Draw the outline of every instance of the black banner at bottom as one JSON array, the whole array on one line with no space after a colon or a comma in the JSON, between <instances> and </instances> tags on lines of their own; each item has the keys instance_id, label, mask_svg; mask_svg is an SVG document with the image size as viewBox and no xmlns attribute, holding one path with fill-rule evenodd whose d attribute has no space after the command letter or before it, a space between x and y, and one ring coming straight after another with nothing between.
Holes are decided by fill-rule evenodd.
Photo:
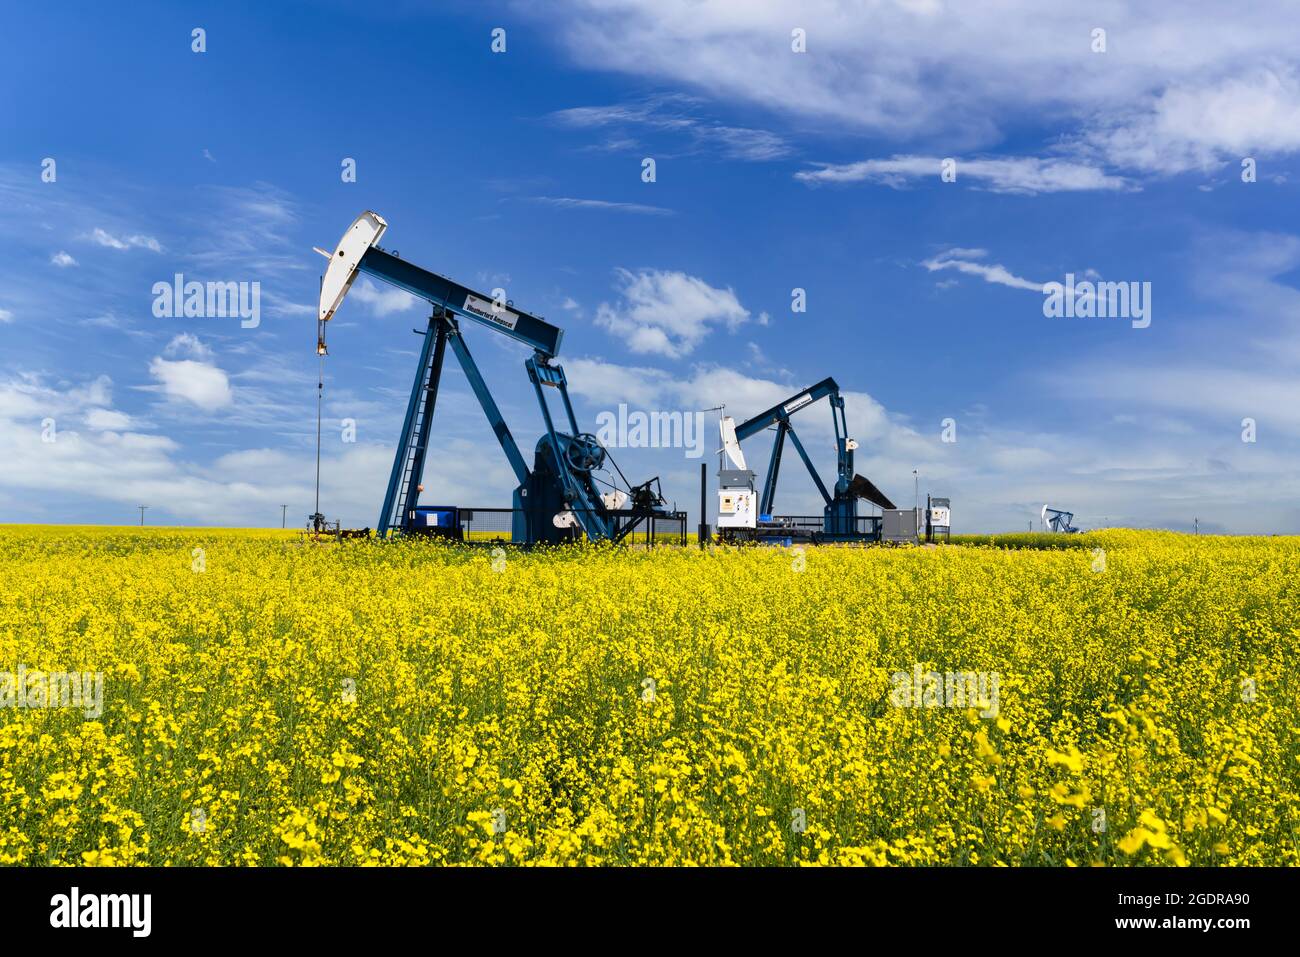
<instances>
[{"instance_id":1,"label":"black banner at bottom","mask_svg":"<svg viewBox=\"0 0 1300 957\"><path fill-rule=\"evenodd\" d=\"M125 943L197 941L205 945L249 941L328 945L376 943L376 933L427 933L438 926L455 933L454 940L486 930L495 946L513 938L532 944L612 934L650 944L656 935L689 926L692 944L754 940L770 945L789 934L806 944L850 937L885 940L896 934L954 940L1013 942L1047 933L1073 941L1132 936L1157 941L1198 935L1230 945L1253 934L1275 935L1288 932L1298 872L1284 869L912 869L908 870L500 869L6 869L0 870L0 913L8 942L76 934L83 945L95 938Z\"/></svg>"}]
</instances>

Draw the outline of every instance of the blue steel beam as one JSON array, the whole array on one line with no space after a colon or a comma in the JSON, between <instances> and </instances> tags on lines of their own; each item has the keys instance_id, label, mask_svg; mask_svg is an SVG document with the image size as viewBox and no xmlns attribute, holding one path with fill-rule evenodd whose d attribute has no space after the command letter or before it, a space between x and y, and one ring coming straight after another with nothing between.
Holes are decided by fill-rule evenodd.
<instances>
[{"instance_id":1,"label":"blue steel beam","mask_svg":"<svg viewBox=\"0 0 1300 957\"><path fill-rule=\"evenodd\" d=\"M506 423L465 343L459 328L455 323L448 322L449 326L447 337L473 391L485 413L490 425L509 461L518 481L522 485L527 482L531 474Z\"/></svg>"},{"instance_id":2,"label":"blue steel beam","mask_svg":"<svg viewBox=\"0 0 1300 957\"><path fill-rule=\"evenodd\" d=\"M548 358L558 354L563 333L561 329L536 316L509 305L495 303L492 296L479 293L448 278L426 270L372 245L360 261L357 270L371 275L444 309L458 317L489 327L532 348Z\"/></svg>"},{"instance_id":3,"label":"blue steel beam","mask_svg":"<svg viewBox=\"0 0 1300 957\"><path fill-rule=\"evenodd\" d=\"M781 419L778 423L760 502L759 512L760 516L772 514L776 486L781 463L785 434L789 427L788 419Z\"/></svg>"},{"instance_id":4,"label":"blue steel beam","mask_svg":"<svg viewBox=\"0 0 1300 957\"><path fill-rule=\"evenodd\" d=\"M832 502L832 498L814 467L811 460L794 430L787 422L787 431L791 440L828 506Z\"/></svg>"},{"instance_id":5,"label":"blue steel beam","mask_svg":"<svg viewBox=\"0 0 1300 957\"><path fill-rule=\"evenodd\" d=\"M828 377L810 388L749 419L736 428L736 441L741 442L776 423L801 408L814 402L827 395L838 394L838 386L833 378Z\"/></svg>"},{"instance_id":6,"label":"blue steel beam","mask_svg":"<svg viewBox=\"0 0 1300 957\"><path fill-rule=\"evenodd\" d=\"M842 396L837 392L830 397L836 436L837 460L837 481L835 490L837 495L843 495L847 493L854 472L853 465L853 450L848 447L847 426L845 412L845 402Z\"/></svg>"}]
</instances>

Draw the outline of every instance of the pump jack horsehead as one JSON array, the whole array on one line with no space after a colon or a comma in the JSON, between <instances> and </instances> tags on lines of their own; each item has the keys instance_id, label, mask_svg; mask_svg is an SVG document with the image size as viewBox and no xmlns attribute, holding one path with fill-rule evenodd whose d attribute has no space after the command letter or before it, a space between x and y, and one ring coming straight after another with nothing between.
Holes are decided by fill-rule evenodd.
<instances>
[{"instance_id":1,"label":"pump jack horsehead","mask_svg":"<svg viewBox=\"0 0 1300 957\"><path fill-rule=\"evenodd\" d=\"M366 274L429 302L431 309L424 340L377 528L379 535L420 531L427 517L450 514L459 530L458 508L419 508L419 495L444 357L449 346L461 367L517 479L513 500L511 543L521 544L557 543L585 537L591 541L622 541L642 523L652 524L657 517L684 522L683 514L666 510L658 477L631 487L610 455L593 434L580 430L568 392L566 375L557 360L563 330L501 298L478 292L400 258L377 245L389 225L380 215L367 210L353 222L331 253L315 248L330 261L321 283L318 317L318 353L325 354L325 329L359 274ZM533 348L524 364L542 413L545 429L535 448L533 466L529 468L469 350L461 325L485 328ZM558 429L546 397L547 388L559 394L567 431Z\"/></svg>"}]
</instances>

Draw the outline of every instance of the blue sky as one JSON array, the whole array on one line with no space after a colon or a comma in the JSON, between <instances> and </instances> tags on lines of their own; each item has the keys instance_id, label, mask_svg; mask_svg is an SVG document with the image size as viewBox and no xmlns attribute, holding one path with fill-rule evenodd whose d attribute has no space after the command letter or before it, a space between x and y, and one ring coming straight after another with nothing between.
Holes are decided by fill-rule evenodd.
<instances>
[{"instance_id":1,"label":"blue sky","mask_svg":"<svg viewBox=\"0 0 1300 957\"><path fill-rule=\"evenodd\" d=\"M846 392L859 469L902 504L911 502L914 468L925 491L951 496L957 531L1023 530L1046 501L1074 509L1077 523L1300 533L1297 153L1300 149L1300 84L1287 5L1265 1L1227 18L1210 3L1053 5L1011 0L985 11L939 0L863 5L587 0L552 4L137 3L120 10L87 3L13 13L0 40L0 244L0 521L131 523L148 503L150 523L276 525L284 502L295 526L312 510L315 415L314 314L320 258L361 210L374 209L389 221L386 248L484 291L494 288L566 329L562 354L584 425L615 408L688 412L722 404L742 418L830 374ZM426 315L416 303L361 281L330 326L322 510L350 525L374 525ZM513 479L460 375L448 371L424 501L506 506ZM156 318L151 287L179 272L189 280L260 283L261 323L244 329L237 318ZM1151 321L1045 317L1041 285L1065 277L1151 284ZM541 426L518 347L478 329L469 340L521 445L530 450ZM683 449L613 450L629 479L659 476L682 507L698 501L698 460ZM783 471L778 511L817 512L816 493L793 459ZM830 414L823 402L795 424L831 476ZM745 450L761 466L769 443L755 439ZM356 159L357 182L341 181L343 158ZM806 289L807 312L792 312L792 289ZM956 182L941 180L942 159L956 159ZM491 52L493 29L505 29L506 52ZM356 420L356 442L342 441L342 419ZM206 52L191 50L193 29L206 30ZM642 182L644 158L656 161L656 182ZM1245 157L1255 161L1256 182L1241 181ZM792 30L804 30L806 53L792 50Z\"/></svg>"}]
</instances>

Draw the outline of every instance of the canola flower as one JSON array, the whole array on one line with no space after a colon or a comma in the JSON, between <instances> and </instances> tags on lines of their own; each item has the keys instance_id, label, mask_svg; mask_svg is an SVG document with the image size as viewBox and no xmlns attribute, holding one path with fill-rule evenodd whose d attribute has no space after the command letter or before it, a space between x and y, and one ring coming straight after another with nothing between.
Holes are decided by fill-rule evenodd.
<instances>
[{"instance_id":1,"label":"canola flower","mask_svg":"<svg viewBox=\"0 0 1300 957\"><path fill-rule=\"evenodd\" d=\"M0 863L41 865L1240 865L1297 864L1300 811L1300 723L1296 666L1300 649L1300 550L1295 539L1201 537L1122 531L1056 538L1042 551L1025 535L1002 547L774 549L557 549L506 553L427 542L313 544L275 530L0 528L0 670L103 674L103 713L56 707L0 707ZM998 713L971 707L898 707L891 703L891 674L921 670L999 675ZM1094 571L1093 548L1105 548L1104 572Z\"/></svg>"}]
</instances>

